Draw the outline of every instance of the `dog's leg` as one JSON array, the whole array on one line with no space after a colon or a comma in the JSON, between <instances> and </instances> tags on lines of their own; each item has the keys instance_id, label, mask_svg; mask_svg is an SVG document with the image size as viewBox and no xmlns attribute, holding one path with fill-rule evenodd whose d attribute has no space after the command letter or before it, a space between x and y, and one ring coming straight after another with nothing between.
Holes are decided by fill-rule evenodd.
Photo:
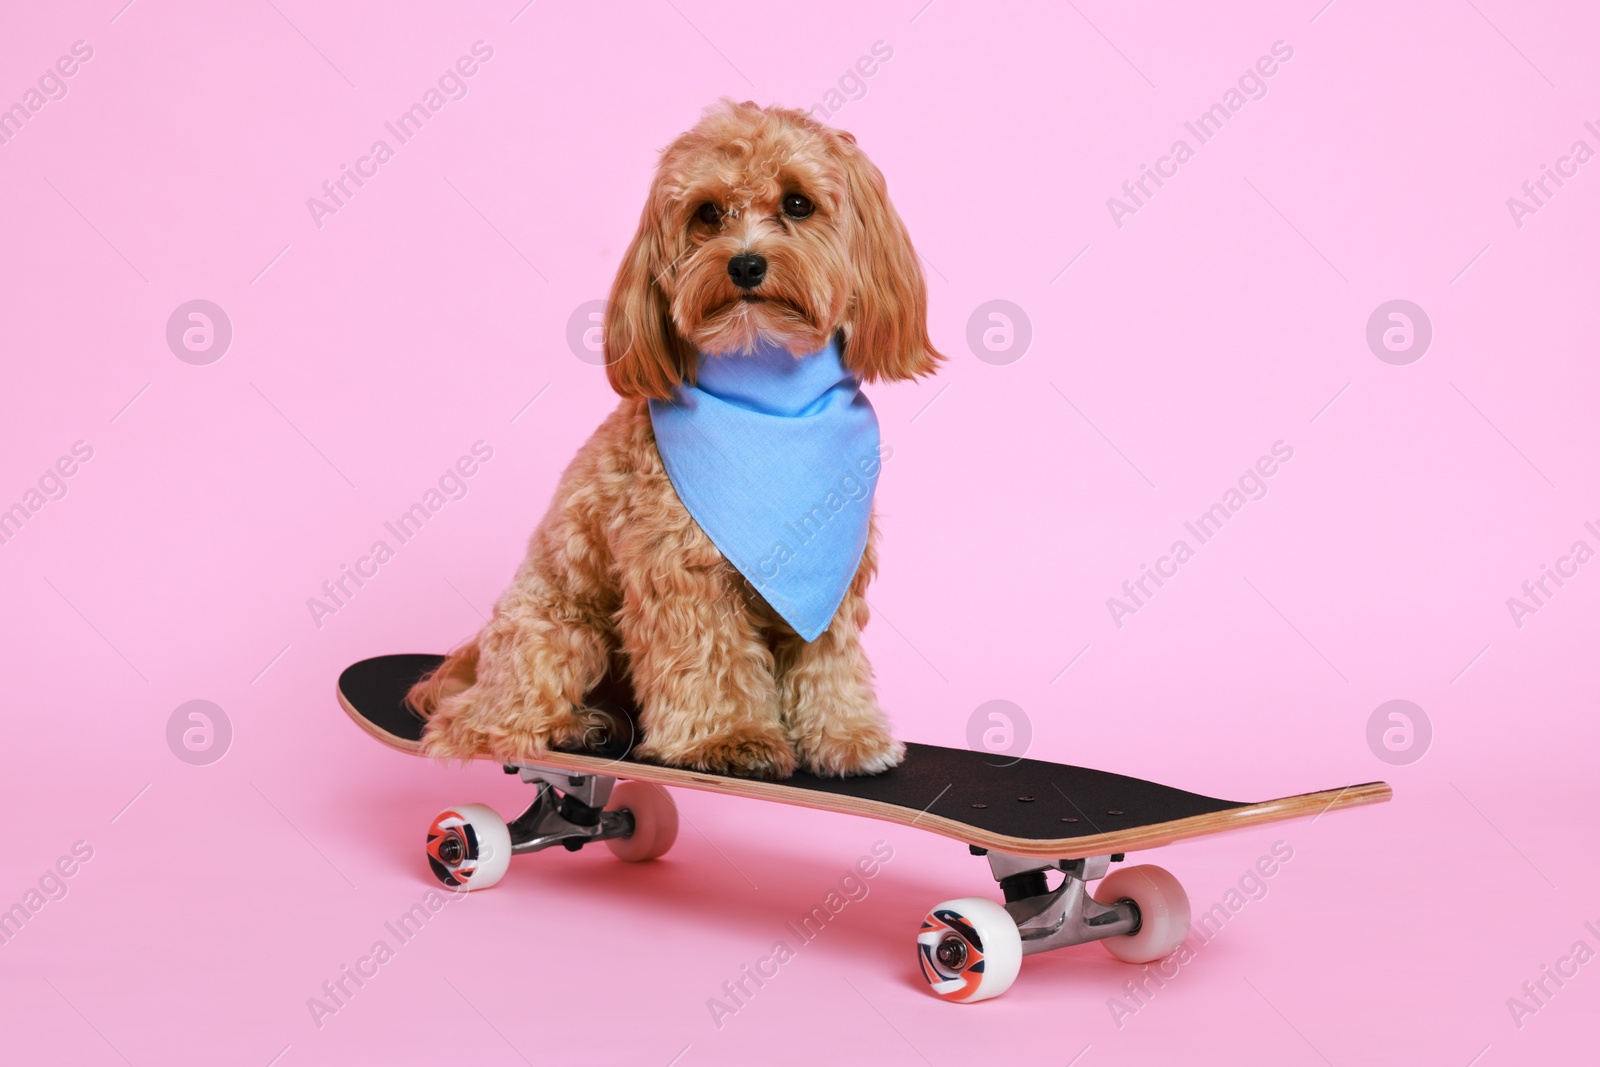
<instances>
[{"instance_id":1,"label":"dog's leg","mask_svg":"<svg viewBox=\"0 0 1600 1067\"><path fill-rule=\"evenodd\" d=\"M712 772L775 778L787 777L795 767L795 755L782 727L771 653L739 591L739 574L717 554L687 566L686 555L662 546L661 570L640 567L632 573L642 581L625 583L623 606L616 620L628 656L633 686L640 705L644 740L638 754L664 763ZM691 534L705 540L696 526Z\"/></svg>"},{"instance_id":2,"label":"dog's leg","mask_svg":"<svg viewBox=\"0 0 1600 1067\"><path fill-rule=\"evenodd\" d=\"M819 776L871 775L897 765L904 757L904 745L894 738L874 693L871 666L860 644L860 633L870 613L863 595L875 569L875 529L856 577L827 630L809 644L787 627L776 643L776 664L783 720L803 768Z\"/></svg>"},{"instance_id":3,"label":"dog's leg","mask_svg":"<svg viewBox=\"0 0 1600 1067\"><path fill-rule=\"evenodd\" d=\"M536 575L524 574L496 607L493 618L468 648L457 652L436 673L417 685L410 699L414 707L431 718L422 743L424 754L452 760L487 756L505 762L528 760L553 747L583 747L591 731L605 731L610 721L584 709L584 696L605 674L609 650L605 623Z\"/></svg>"}]
</instances>

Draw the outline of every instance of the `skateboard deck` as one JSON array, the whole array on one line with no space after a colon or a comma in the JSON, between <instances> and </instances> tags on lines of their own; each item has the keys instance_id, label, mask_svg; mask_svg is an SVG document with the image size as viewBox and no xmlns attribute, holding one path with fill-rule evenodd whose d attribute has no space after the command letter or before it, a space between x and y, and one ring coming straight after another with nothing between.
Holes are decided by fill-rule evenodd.
<instances>
[{"instance_id":1,"label":"skateboard deck","mask_svg":"<svg viewBox=\"0 0 1600 1067\"><path fill-rule=\"evenodd\" d=\"M823 778L800 772L780 781L734 777L647 763L623 753L550 751L537 757L537 765L576 775L594 775L736 795L868 817L931 831L976 847L1019 857L1061 861L1118 854L1253 826L1386 801L1392 793L1388 783L1371 782L1255 802L1221 799L1107 771L909 742L903 764L871 777ZM444 659L436 654L398 654L366 659L345 669L338 681L338 701L358 726L391 747L417 755L425 722L403 704L409 687ZM590 696L591 703L633 717L626 685L610 679Z\"/></svg>"}]
</instances>

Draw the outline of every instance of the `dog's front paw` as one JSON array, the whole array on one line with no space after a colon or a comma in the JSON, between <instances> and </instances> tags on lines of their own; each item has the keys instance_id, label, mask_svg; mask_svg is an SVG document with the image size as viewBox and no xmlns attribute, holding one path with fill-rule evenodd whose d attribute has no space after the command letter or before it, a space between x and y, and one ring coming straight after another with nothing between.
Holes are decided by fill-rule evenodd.
<instances>
[{"instance_id":1,"label":"dog's front paw","mask_svg":"<svg viewBox=\"0 0 1600 1067\"><path fill-rule=\"evenodd\" d=\"M422 755L448 760L492 759L504 763L533 761L552 750L584 751L597 738L618 732L612 716L604 712L577 709L564 702L527 701L513 710L470 700L471 692L445 698L431 717L421 742Z\"/></svg>"},{"instance_id":2,"label":"dog's front paw","mask_svg":"<svg viewBox=\"0 0 1600 1067\"><path fill-rule=\"evenodd\" d=\"M421 740L420 751L424 756L449 762L465 762L488 755L491 741L487 733L477 728L465 716L435 715L428 723Z\"/></svg>"},{"instance_id":3,"label":"dog's front paw","mask_svg":"<svg viewBox=\"0 0 1600 1067\"><path fill-rule=\"evenodd\" d=\"M788 778L796 768L796 753L778 727L766 728L744 726L726 729L712 736L699 738L680 745L652 744L648 734L639 752L642 756L667 764L716 774L767 779Z\"/></svg>"},{"instance_id":4,"label":"dog's front paw","mask_svg":"<svg viewBox=\"0 0 1600 1067\"><path fill-rule=\"evenodd\" d=\"M501 763L533 762L551 751L585 752L598 737L608 736L614 727L607 715L573 707L563 701L556 705L526 708L517 717L494 723L488 730L489 739L488 754Z\"/></svg>"},{"instance_id":5,"label":"dog's front paw","mask_svg":"<svg viewBox=\"0 0 1600 1067\"><path fill-rule=\"evenodd\" d=\"M797 753L803 768L818 776L836 777L877 774L897 765L905 758L905 745L891 735L885 725L876 724L864 727L826 729L814 735L798 738L796 742Z\"/></svg>"}]
</instances>

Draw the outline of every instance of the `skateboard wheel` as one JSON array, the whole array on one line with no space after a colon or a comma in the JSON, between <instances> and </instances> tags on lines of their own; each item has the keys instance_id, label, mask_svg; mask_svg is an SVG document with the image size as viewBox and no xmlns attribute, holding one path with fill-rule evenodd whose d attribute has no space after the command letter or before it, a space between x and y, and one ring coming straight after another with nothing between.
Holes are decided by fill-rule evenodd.
<instances>
[{"instance_id":1,"label":"skateboard wheel","mask_svg":"<svg viewBox=\"0 0 1600 1067\"><path fill-rule=\"evenodd\" d=\"M933 993L945 999L970 1003L998 996L1010 987L1019 973L1022 956L1021 936L1015 922L1002 906L982 896L950 900L935 906L924 918L917 938L920 967Z\"/></svg>"},{"instance_id":2,"label":"skateboard wheel","mask_svg":"<svg viewBox=\"0 0 1600 1067\"><path fill-rule=\"evenodd\" d=\"M499 882L508 868L512 852L510 833L504 820L490 807L480 804L466 804L450 809L437 816L428 831L426 852L431 871L444 885L460 891L485 889Z\"/></svg>"},{"instance_id":3,"label":"skateboard wheel","mask_svg":"<svg viewBox=\"0 0 1600 1067\"><path fill-rule=\"evenodd\" d=\"M612 853L624 861L639 862L656 858L666 853L674 843L678 832L678 812L670 795L661 787L637 781L625 781L617 784L606 807L608 811L627 810L633 816L634 830L628 837L607 839L605 843Z\"/></svg>"},{"instance_id":4,"label":"skateboard wheel","mask_svg":"<svg viewBox=\"0 0 1600 1067\"><path fill-rule=\"evenodd\" d=\"M1169 955L1181 945L1188 934L1190 922L1190 904L1186 893L1173 874L1158 866L1140 865L1121 868L1102 879L1092 894L1094 899L1105 905L1130 900L1138 909L1141 922L1137 932L1103 939L1101 943L1111 955L1124 962L1139 964L1153 962Z\"/></svg>"}]
</instances>

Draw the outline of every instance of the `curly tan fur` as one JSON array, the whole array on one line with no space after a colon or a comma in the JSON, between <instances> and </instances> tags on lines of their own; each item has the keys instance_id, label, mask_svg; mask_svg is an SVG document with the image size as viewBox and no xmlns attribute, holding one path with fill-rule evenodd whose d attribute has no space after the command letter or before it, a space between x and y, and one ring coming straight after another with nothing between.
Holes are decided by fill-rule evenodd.
<instances>
[{"instance_id":1,"label":"curly tan fur","mask_svg":"<svg viewBox=\"0 0 1600 1067\"><path fill-rule=\"evenodd\" d=\"M614 728L607 713L585 705L587 695L618 662L629 676L640 710L639 757L706 771L784 778L798 767L824 775L875 774L904 758L876 700L860 634L869 616L864 593L876 569L876 525L851 588L827 630L808 644L771 609L703 533L674 492L656 447L646 397L664 398L693 377L697 350L732 359L763 338L804 355L842 333L846 364L863 380L896 380L931 372L941 357L927 341L925 287L909 238L888 200L882 177L850 138L791 110L725 103L665 150L636 236L617 275L605 323L608 376L623 400L576 455L490 623L408 694L411 705L429 718L423 751L440 758L523 761ZM770 263L757 300L742 298L727 276L730 256L758 252ZM816 204L812 217L794 221L779 210L783 196L801 191ZM697 214L709 202L720 210L714 225Z\"/></svg>"}]
</instances>

